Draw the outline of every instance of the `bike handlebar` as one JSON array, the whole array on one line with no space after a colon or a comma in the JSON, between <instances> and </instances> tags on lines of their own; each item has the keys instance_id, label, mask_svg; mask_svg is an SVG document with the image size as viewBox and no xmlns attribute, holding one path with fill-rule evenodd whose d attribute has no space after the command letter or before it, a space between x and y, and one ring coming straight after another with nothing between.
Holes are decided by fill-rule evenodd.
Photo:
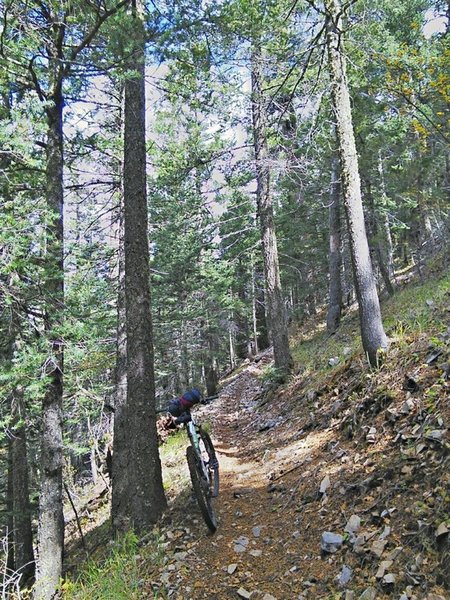
<instances>
[{"instance_id":1,"label":"bike handlebar","mask_svg":"<svg viewBox=\"0 0 450 600\"><path fill-rule=\"evenodd\" d=\"M218 398L219 396L220 395L216 394L205 398L201 400L200 401L201 404L207 404L214 400Z\"/></svg>"}]
</instances>

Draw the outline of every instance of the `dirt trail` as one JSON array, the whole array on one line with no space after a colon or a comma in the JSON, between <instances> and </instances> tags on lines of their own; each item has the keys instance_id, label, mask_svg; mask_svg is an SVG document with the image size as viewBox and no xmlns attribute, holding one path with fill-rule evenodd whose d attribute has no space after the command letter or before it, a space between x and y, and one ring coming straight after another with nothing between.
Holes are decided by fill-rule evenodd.
<instances>
[{"instance_id":1,"label":"dirt trail","mask_svg":"<svg viewBox=\"0 0 450 600\"><path fill-rule=\"evenodd\" d=\"M300 598L305 587L299 579L302 566L302 556L307 552L301 532L301 515L296 511L285 483L271 482L281 465L286 453L292 461L291 453L283 447L283 436L280 437L278 450L273 443L274 420L260 421L254 409L261 396L260 375L269 357L256 364L252 364L225 384L217 402L205 409L203 417L213 423L213 437L220 462L220 495L216 502L219 524L218 530L214 536L208 535L200 516L196 525L197 540L186 558L188 569L180 575L175 597L184 600L199 598L211 600L224 600L249 597L253 599L278 600ZM314 586L314 579L309 585Z\"/></svg>"}]
</instances>

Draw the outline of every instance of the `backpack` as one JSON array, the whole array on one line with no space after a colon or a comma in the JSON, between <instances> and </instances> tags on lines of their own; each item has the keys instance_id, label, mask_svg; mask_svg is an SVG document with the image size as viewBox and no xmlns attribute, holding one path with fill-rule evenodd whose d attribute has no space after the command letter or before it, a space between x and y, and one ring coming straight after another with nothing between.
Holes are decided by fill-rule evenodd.
<instances>
[{"instance_id":1,"label":"backpack","mask_svg":"<svg viewBox=\"0 0 450 600\"><path fill-rule=\"evenodd\" d=\"M188 391L178 398L174 399L169 402L169 411L172 416L178 417L185 412L188 412L193 405L199 403L201 399L201 394L199 390L194 388L194 389Z\"/></svg>"}]
</instances>

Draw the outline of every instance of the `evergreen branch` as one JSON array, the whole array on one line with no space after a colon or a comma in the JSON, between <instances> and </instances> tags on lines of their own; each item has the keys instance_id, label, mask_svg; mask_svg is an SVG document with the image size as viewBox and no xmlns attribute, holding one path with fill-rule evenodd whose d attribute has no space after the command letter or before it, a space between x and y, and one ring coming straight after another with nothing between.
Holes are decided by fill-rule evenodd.
<instances>
[{"instance_id":1,"label":"evergreen branch","mask_svg":"<svg viewBox=\"0 0 450 600\"><path fill-rule=\"evenodd\" d=\"M412 101L403 91L397 90L393 87L387 87L388 90L402 98L420 114L431 126L442 138L446 143L450 143L450 138L446 136L425 112L425 111Z\"/></svg>"},{"instance_id":2,"label":"evergreen branch","mask_svg":"<svg viewBox=\"0 0 450 600\"><path fill-rule=\"evenodd\" d=\"M325 30L325 24L319 31L314 37L310 43L308 48L304 52L302 56L307 55L306 63L304 65L300 77L297 81L296 85L295 90L303 79L309 66L312 55L321 37ZM269 108L279 91L289 78L294 70L298 63L298 61L288 72L282 82L278 87L277 91L272 96L271 100L268 105ZM292 100L293 94L290 97Z\"/></svg>"},{"instance_id":3,"label":"evergreen branch","mask_svg":"<svg viewBox=\"0 0 450 600\"><path fill-rule=\"evenodd\" d=\"M101 185L109 185L113 189L119 188L119 182L116 180L96 180L94 181L77 184L66 185L65 188L67 190L78 190L83 189L87 187Z\"/></svg>"},{"instance_id":4,"label":"evergreen branch","mask_svg":"<svg viewBox=\"0 0 450 600\"><path fill-rule=\"evenodd\" d=\"M75 48L73 49L62 73L62 77L66 76L70 73L71 64L77 57L91 42L94 38L105 21L109 18L117 13L122 8L130 3L130 0L121 0L114 8L107 10L101 15L99 16L97 21L94 25L91 30Z\"/></svg>"}]
</instances>

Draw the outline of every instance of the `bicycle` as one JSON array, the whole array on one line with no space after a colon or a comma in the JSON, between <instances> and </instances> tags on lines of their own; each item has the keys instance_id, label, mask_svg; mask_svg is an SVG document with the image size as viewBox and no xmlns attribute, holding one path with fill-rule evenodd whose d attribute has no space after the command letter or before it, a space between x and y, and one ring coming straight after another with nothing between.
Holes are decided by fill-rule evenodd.
<instances>
[{"instance_id":1,"label":"bicycle","mask_svg":"<svg viewBox=\"0 0 450 600\"><path fill-rule=\"evenodd\" d=\"M219 465L212 441L209 435L195 419L190 410L194 404L199 403L206 404L217 398L217 395L201 399L199 393L193 394L189 392L179 398L171 401L168 407L157 412L169 412L174 419L176 424L183 424L187 432L190 444L186 449L186 457L195 496L204 520L211 533L215 533L217 529L217 519L212 500L218 496L219 490ZM189 401L182 401L190 394ZM195 399L190 398L195 395Z\"/></svg>"}]
</instances>

